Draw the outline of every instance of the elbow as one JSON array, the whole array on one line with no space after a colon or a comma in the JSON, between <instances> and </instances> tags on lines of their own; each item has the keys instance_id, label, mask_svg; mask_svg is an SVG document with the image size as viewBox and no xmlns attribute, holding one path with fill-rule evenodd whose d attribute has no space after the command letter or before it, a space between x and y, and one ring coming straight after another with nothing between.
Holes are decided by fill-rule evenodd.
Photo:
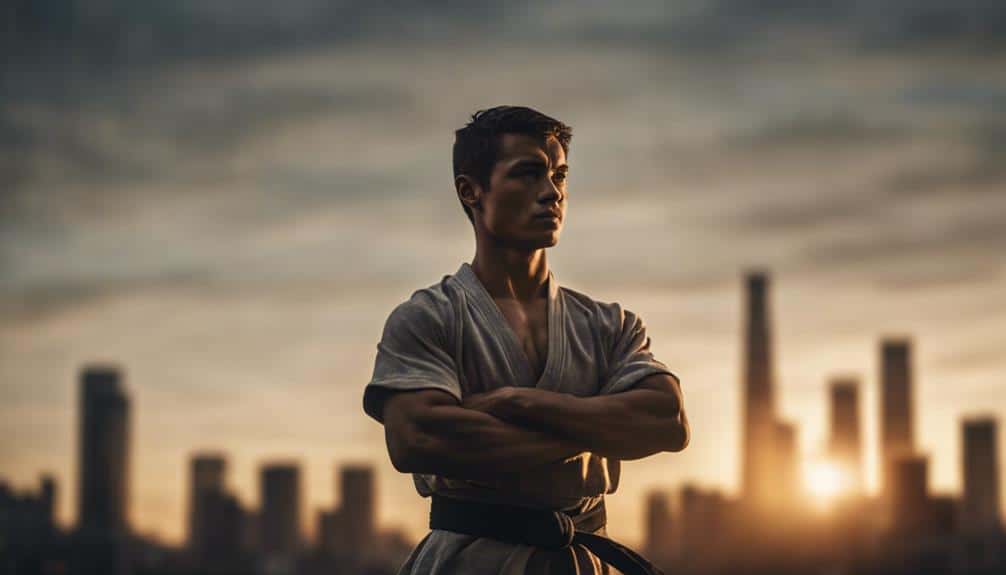
<instances>
[{"instance_id":1,"label":"elbow","mask_svg":"<svg viewBox=\"0 0 1006 575\"><path fill-rule=\"evenodd\" d=\"M673 419L666 435L667 442L663 450L671 452L681 452L687 447L690 441L690 428L683 412Z\"/></svg>"},{"instance_id":2,"label":"elbow","mask_svg":"<svg viewBox=\"0 0 1006 575\"><path fill-rule=\"evenodd\" d=\"M403 473L418 473L418 463L423 459L419 452L423 443L417 431L413 429L399 429L386 427L386 442L389 456L392 464L396 471Z\"/></svg>"},{"instance_id":3,"label":"elbow","mask_svg":"<svg viewBox=\"0 0 1006 575\"><path fill-rule=\"evenodd\" d=\"M391 462L395 470L401 473L413 473L413 463L411 455L407 452L403 446L392 447L390 443L388 449Z\"/></svg>"}]
</instances>

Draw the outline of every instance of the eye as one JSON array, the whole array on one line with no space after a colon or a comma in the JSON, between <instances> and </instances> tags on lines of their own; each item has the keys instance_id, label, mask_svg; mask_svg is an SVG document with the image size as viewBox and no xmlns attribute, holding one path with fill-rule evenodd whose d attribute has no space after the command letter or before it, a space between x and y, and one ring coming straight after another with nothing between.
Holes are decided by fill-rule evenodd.
<instances>
[{"instance_id":1,"label":"eye","mask_svg":"<svg viewBox=\"0 0 1006 575\"><path fill-rule=\"evenodd\" d=\"M511 177L522 179L533 179L539 177L541 170L532 166L531 168L518 169L511 172Z\"/></svg>"},{"instance_id":2,"label":"eye","mask_svg":"<svg viewBox=\"0 0 1006 575\"><path fill-rule=\"evenodd\" d=\"M557 182L565 182L567 177L567 176L566 172L556 172L553 176L553 180Z\"/></svg>"}]
</instances>

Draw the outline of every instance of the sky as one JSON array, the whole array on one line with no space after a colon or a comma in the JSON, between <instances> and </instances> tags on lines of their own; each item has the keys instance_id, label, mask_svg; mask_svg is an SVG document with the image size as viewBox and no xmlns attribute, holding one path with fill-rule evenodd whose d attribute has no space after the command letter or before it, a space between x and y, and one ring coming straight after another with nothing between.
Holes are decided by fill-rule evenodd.
<instances>
[{"instance_id":1,"label":"sky","mask_svg":"<svg viewBox=\"0 0 1006 575\"><path fill-rule=\"evenodd\" d=\"M385 317L415 290L432 285L474 256L474 235L452 188L450 158L453 134L476 110L506 103L532 106L571 125L569 204L561 241L547 253L558 283L638 312L648 326L653 352L681 377L694 438L686 451L625 463L620 491L609 499L609 533L632 544L642 541L642 494L691 482L735 494L738 484L743 277L751 269L769 271L780 414L798 425L800 449L808 458L821 455L826 437L828 379L846 373L861 377L868 485L875 487L878 352L882 336L910 336L914 344L916 443L930 458L930 485L937 493L959 492L960 419L977 414L1006 416L1006 7L997 1L798 2L790 0L641 2L617 9L604 2L433 3L420 9L409 3L183 1L171 4L107 1L67 12L68 0L31 4L6 45L0 125L0 474L18 488L32 488L43 471L60 479L59 517L69 525L75 516L76 377L82 365L96 361L122 364L133 405L131 524L172 543L183 539L188 457L198 449L221 450L229 456L231 485L249 506L257 506L257 467L270 460L299 460L304 473L306 526L317 508L336 504L334 478L338 464L368 462L377 466L381 523L423 535L425 502L387 460L381 426L364 415L361 403Z\"/></svg>"}]
</instances>

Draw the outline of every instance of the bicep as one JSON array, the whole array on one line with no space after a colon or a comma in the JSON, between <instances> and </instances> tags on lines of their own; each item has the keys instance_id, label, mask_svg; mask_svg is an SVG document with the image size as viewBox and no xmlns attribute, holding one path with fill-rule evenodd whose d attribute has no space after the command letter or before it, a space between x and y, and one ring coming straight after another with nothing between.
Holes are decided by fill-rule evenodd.
<instances>
[{"instance_id":1,"label":"bicep","mask_svg":"<svg viewBox=\"0 0 1006 575\"><path fill-rule=\"evenodd\" d=\"M410 455L423 437L420 431L423 419L429 417L430 411L439 407L459 405L457 399L446 391L435 389L426 389L411 391L402 391L387 389L380 391L383 396L381 415L385 430L386 443L393 465L401 471L408 468Z\"/></svg>"},{"instance_id":2,"label":"bicep","mask_svg":"<svg viewBox=\"0 0 1006 575\"><path fill-rule=\"evenodd\" d=\"M646 389L668 394L673 397L674 403L673 412L680 428L680 438L668 451L679 451L684 449L690 441L691 432L690 426L685 408L679 380L674 375L658 373L647 377L638 383L634 389Z\"/></svg>"},{"instance_id":3,"label":"bicep","mask_svg":"<svg viewBox=\"0 0 1006 575\"><path fill-rule=\"evenodd\" d=\"M636 391L646 390L642 393L654 399L650 392L656 392L663 395L660 402L649 401L645 403L652 408L660 407L663 411L670 410L683 416L684 408L683 399L679 382L675 376L667 373L655 373L645 377L629 389L619 393L624 394L632 394ZM640 396L636 401L645 401ZM614 394L615 398L620 394Z\"/></svg>"},{"instance_id":4,"label":"bicep","mask_svg":"<svg viewBox=\"0 0 1006 575\"><path fill-rule=\"evenodd\" d=\"M382 415L385 426L398 424L404 421L412 421L422 416L424 412L439 406L459 406L458 400L448 392L437 389L423 389L406 391L390 389L384 389L379 392L382 396L383 404Z\"/></svg>"},{"instance_id":5,"label":"bicep","mask_svg":"<svg viewBox=\"0 0 1006 575\"><path fill-rule=\"evenodd\" d=\"M662 392L671 393L679 397L681 397L680 382L674 375L666 373L656 373L645 377L635 385L632 389L648 389Z\"/></svg>"}]
</instances>

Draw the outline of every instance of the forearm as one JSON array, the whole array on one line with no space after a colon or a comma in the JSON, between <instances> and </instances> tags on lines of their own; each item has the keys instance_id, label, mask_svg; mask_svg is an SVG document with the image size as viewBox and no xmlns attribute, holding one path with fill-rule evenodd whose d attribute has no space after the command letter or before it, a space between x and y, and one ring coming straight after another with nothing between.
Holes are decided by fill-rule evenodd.
<instances>
[{"instance_id":1,"label":"forearm","mask_svg":"<svg viewBox=\"0 0 1006 575\"><path fill-rule=\"evenodd\" d=\"M687 444L688 424L678 394L650 389L636 389L610 395L582 397L527 387L512 395L509 401L500 402L494 413L506 421L520 424L580 443L588 450L603 456L626 460L637 459L663 451L680 451Z\"/></svg>"},{"instance_id":2,"label":"forearm","mask_svg":"<svg viewBox=\"0 0 1006 575\"><path fill-rule=\"evenodd\" d=\"M498 478L502 475L524 471L570 458L586 450L582 445L543 430L532 430L514 423L506 422L491 414L454 405L436 405L397 426L400 440L394 441L389 436L389 450L395 445L400 453L391 453L399 470L420 473L429 473L461 479L475 479Z\"/></svg>"}]
</instances>

